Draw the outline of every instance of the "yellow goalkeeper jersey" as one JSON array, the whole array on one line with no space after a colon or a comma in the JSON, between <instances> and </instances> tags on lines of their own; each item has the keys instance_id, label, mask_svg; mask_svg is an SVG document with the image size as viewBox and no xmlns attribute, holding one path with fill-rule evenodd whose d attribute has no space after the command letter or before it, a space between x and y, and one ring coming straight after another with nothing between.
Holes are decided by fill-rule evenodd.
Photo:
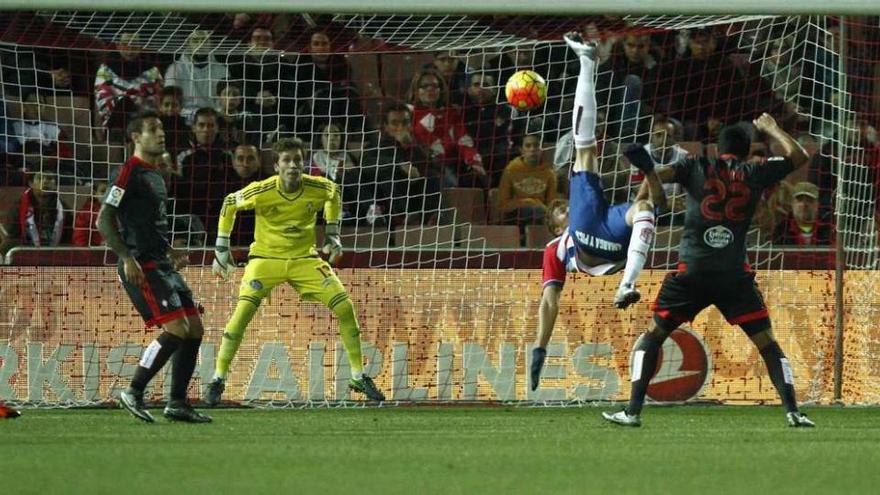
<instances>
[{"instance_id":1,"label":"yellow goalkeeper jersey","mask_svg":"<svg viewBox=\"0 0 880 495\"><path fill-rule=\"evenodd\" d=\"M219 219L218 234L228 236L234 225L236 212L242 210L255 210L256 223L253 242L250 246L250 256L287 259L317 256L315 231L316 215L322 209L327 223L335 223L339 221L341 209L341 196L335 183L323 177L303 175L300 188L292 193L283 193L280 178L276 176L250 184L244 188L226 196Z\"/></svg>"}]
</instances>

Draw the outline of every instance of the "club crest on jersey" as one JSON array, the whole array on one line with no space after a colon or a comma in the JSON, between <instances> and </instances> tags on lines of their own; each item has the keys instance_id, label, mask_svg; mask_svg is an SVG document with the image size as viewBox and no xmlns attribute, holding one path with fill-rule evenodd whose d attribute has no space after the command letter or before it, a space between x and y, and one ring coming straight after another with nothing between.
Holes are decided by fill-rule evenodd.
<instances>
[{"instance_id":1,"label":"club crest on jersey","mask_svg":"<svg viewBox=\"0 0 880 495\"><path fill-rule=\"evenodd\" d=\"M250 287L255 290L259 290L263 289L263 285L260 280L254 279L249 282Z\"/></svg>"},{"instance_id":2,"label":"club crest on jersey","mask_svg":"<svg viewBox=\"0 0 880 495\"><path fill-rule=\"evenodd\" d=\"M734 235L732 231L723 225L718 225L708 229L704 232L703 239L705 244L713 248L719 249L727 246L733 241Z\"/></svg>"},{"instance_id":3,"label":"club crest on jersey","mask_svg":"<svg viewBox=\"0 0 880 495\"><path fill-rule=\"evenodd\" d=\"M699 396L705 384L709 382L710 356L703 340L688 325L682 325L671 334L664 343L658 356L657 371L650 383L647 390L648 397L659 402L677 402L690 400Z\"/></svg>"},{"instance_id":4,"label":"club crest on jersey","mask_svg":"<svg viewBox=\"0 0 880 495\"><path fill-rule=\"evenodd\" d=\"M118 207L120 204L125 192L125 190L114 185L113 185L108 192L106 201L104 202L112 206Z\"/></svg>"}]
</instances>

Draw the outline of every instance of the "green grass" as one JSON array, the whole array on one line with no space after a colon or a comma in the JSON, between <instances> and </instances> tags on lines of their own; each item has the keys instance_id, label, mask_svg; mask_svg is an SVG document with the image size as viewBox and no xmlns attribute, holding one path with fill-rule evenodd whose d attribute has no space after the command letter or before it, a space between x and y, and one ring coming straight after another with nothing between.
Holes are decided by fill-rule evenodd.
<instances>
[{"instance_id":1,"label":"green grass","mask_svg":"<svg viewBox=\"0 0 880 495\"><path fill-rule=\"evenodd\" d=\"M154 425L142 424L120 410L27 410L21 419L0 421L0 491L4 494L49 493L143 493L176 494L339 493L354 495L377 493L677 493L815 493L880 493L880 432L877 409L814 408L808 411L819 427L813 430L787 428L780 407L648 407L640 429L626 429L602 422L597 408L538 409L528 408L420 408L285 410L213 410L213 425L171 424L160 418Z\"/></svg>"}]
</instances>

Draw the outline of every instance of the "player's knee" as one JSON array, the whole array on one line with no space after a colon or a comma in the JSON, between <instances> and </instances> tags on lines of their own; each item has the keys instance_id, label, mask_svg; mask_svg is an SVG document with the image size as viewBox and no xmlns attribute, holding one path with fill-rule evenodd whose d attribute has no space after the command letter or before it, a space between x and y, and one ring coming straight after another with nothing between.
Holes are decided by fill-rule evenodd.
<instances>
[{"instance_id":1,"label":"player's knee","mask_svg":"<svg viewBox=\"0 0 880 495\"><path fill-rule=\"evenodd\" d=\"M339 318L349 318L354 316L354 305L348 297L335 302L332 302L328 305L330 310Z\"/></svg>"},{"instance_id":2,"label":"player's knee","mask_svg":"<svg viewBox=\"0 0 880 495\"><path fill-rule=\"evenodd\" d=\"M769 319L764 318L759 320L743 323L741 327L750 339L760 351L764 349L776 342Z\"/></svg>"},{"instance_id":3,"label":"player's knee","mask_svg":"<svg viewBox=\"0 0 880 495\"><path fill-rule=\"evenodd\" d=\"M654 208L653 203L649 200L638 200L633 203L632 210L637 213L645 211L649 212L653 212Z\"/></svg>"},{"instance_id":4,"label":"player's knee","mask_svg":"<svg viewBox=\"0 0 880 495\"><path fill-rule=\"evenodd\" d=\"M163 325L163 330L173 335L182 339L188 338L189 330L189 326L186 318L179 318L168 322Z\"/></svg>"},{"instance_id":5,"label":"player's knee","mask_svg":"<svg viewBox=\"0 0 880 495\"><path fill-rule=\"evenodd\" d=\"M655 316L650 327L649 328L647 333L651 334L656 339L662 342L680 325L679 323L659 318Z\"/></svg>"}]
</instances>

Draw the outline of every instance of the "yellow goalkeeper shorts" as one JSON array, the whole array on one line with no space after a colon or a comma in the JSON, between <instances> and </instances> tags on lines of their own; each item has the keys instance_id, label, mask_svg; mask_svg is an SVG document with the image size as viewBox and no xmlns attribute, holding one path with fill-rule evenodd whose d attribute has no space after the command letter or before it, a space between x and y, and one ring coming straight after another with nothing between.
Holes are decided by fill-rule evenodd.
<instances>
[{"instance_id":1,"label":"yellow goalkeeper shorts","mask_svg":"<svg viewBox=\"0 0 880 495\"><path fill-rule=\"evenodd\" d=\"M246 266L240 287L239 294L240 299L260 300L268 296L274 287L285 282L294 288L299 294L302 300L320 302L332 309L338 303L348 298L346 290L328 263L321 258L311 257L296 259L266 259L262 258L250 259Z\"/></svg>"}]
</instances>

